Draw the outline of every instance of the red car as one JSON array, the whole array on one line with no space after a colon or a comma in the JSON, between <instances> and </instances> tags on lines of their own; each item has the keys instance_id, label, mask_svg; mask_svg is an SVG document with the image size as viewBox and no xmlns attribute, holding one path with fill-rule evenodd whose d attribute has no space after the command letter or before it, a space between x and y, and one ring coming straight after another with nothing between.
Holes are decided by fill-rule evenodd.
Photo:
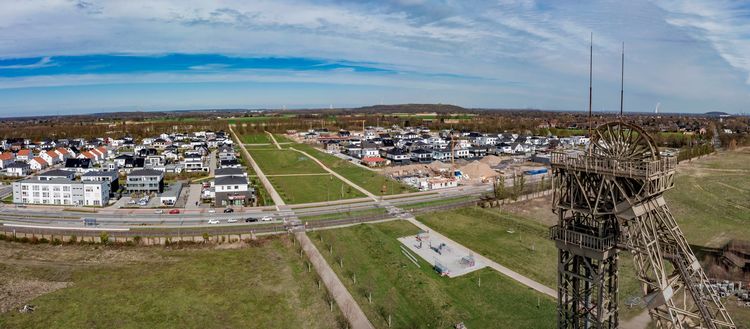
<instances>
[{"instance_id":1,"label":"red car","mask_svg":"<svg viewBox=\"0 0 750 329\"><path fill-rule=\"evenodd\" d=\"M173 209L169 211L169 214L179 214L180 212L180 210L178 209Z\"/></svg>"}]
</instances>

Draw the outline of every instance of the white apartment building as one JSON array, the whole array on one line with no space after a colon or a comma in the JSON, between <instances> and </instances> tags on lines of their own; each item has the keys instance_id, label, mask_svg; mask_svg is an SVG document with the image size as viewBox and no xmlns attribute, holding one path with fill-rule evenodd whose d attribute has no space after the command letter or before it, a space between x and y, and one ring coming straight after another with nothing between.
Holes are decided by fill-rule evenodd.
<instances>
[{"instance_id":1,"label":"white apartment building","mask_svg":"<svg viewBox=\"0 0 750 329\"><path fill-rule=\"evenodd\" d=\"M110 188L109 182L103 181L75 181L65 178L55 178L43 180L34 177L14 182L12 183L13 195L13 202L17 204L67 205L74 206L104 206L109 202Z\"/></svg>"}]
</instances>

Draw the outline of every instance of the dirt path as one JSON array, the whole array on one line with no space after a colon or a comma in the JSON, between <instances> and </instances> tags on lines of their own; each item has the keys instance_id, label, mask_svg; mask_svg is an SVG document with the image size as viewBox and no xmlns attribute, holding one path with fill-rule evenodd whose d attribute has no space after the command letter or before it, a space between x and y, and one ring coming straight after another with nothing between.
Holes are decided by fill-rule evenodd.
<instances>
[{"instance_id":1,"label":"dirt path","mask_svg":"<svg viewBox=\"0 0 750 329\"><path fill-rule=\"evenodd\" d=\"M290 147L290 149L301 153L314 161L319 165L325 170L354 188L358 190L375 201L379 201L379 198L367 190L355 184L349 180L335 172L329 168L316 158L303 151Z\"/></svg>"},{"instance_id":2,"label":"dirt path","mask_svg":"<svg viewBox=\"0 0 750 329\"><path fill-rule=\"evenodd\" d=\"M266 175L266 177L285 177L304 176L327 176L331 175L328 173L304 173L302 174L278 174Z\"/></svg>"},{"instance_id":3,"label":"dirt path","mask_svg":"<svg viewBox=\"0 0 750 329\"><path fill-rule=\"evenodd\" d=\"M319 276L340 309L351 325L352 329L374 329L374 327L359 306L347 289L343 284L336 274L304 232L297 232L295 235Z\"/></svg>"},{"instance_id":4,"label":"dirt path","mask_svg":"<svg viewBox=\"0 0 750 329\"><path fill-rule=\"evenodd\" d=\"M428 231L430 235L435 237L439 240L445 241L471 251L477 259L497 271L524 285L544 294L556 299L557 297L557 291L535 281L493 261L449 238L432 229L426 225L420 222L413 217L408 217L406 220L423 230Z\"/></svg>"},{"instance_id":5,"label":"dirt path","mask_svg":"<svg viewBox=\"0 0 750 329\"><path fill-rule=\"evenodd\" d=\"M273 142L273 143L277 148L277 149L281 150L282 148L277 141L273 135L273 134L267 131L266 132L270 137Z\"/></svg>"},{"instance_id":6,"label":"dirt path","mask_svg":"<svg viewBox=\"0 0 750 329\"><path fill-rule=\"evenodd\" d=\"M228 128L241 148L244 156L246 157L263 185L277 207L286 205L285 203L268 179L260 168L247 150L244 144L240 143L240 140L238 136L234 131L231 124Z\"/></svg>"}]
</instances>

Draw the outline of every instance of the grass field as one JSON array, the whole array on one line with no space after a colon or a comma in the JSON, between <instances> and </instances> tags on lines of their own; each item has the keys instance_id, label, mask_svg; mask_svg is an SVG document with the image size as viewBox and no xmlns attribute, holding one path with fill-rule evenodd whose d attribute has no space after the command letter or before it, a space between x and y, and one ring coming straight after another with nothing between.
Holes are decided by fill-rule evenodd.
<instances>
[{"instance_id":1,"label":"grass field","mask_svg":"<svg viewBox=\"0 0 750 329\"><path fill-rule=\"evenodd\" d=\"M383 186L387 186L385 195L398 194L408 192L416 191L415 189L388 178L376 172L362 168L347 161L321 151L307 144L303 144L295 143L290 146L305 152L316 158L334 171L361 187L376 195L381 195Z\"/></svg>"},{"instance_id":2,"label":"grass field","mask_svg":"<svg viewBox=\"0 0 750 329\"><path fill-rule=\"evenodd\" d=\"M258 133L258 134L254 134L244 135L241 136L241 141L246 144L254 144L273 143L267 133Z\"/></svg>"},{"instance_id":3,"label":"grass field","mask_svg":"<svg viewBox=\"0 0 750 329\"><path fill-rule=\"evenodd\" d=\"M262 170L264 174L268 175L287 174L299 174L322 173L328 173L311 159L295 151L289 150L253 150L249 151Z\"/></svg>"},{"instance_id":4,"label":"grass field","mask_svg":"<svg viewBox=\"0 0 750 329\"><path fill-rule=\"evenodd\" d=\"M325 220L341 219L345 218L356 217L368 216L381 215L387 212L384 208L378 208L362 210L349 211L343 210L347 208L342 207L342 212L324 214L318 215L300 215L299 217L302 221Z\"/></svg>"},{"instance_id":5,"label":"grass field","mask_svg":"<svg viewBox=\"0 0 750 329\"><path fill-rule=\"evenodd\" d=\"M710 247L720 247L729 240L735 238L746 239L750 238L750 164L750 147L740 151L730 152L724 152L690 162L683 162L678 168L675 188L667 192L665 196L669 206L688 240L692 244Z\"/></svg>"},{"instance_id":6,"label":"grass field","mask_svg":"<svg viewBox=\"0 0 750 329\"><path fill-rule=\"evenodd\" d=\"M274 137L278 143L292 142L292 140L291 140L285 136L281 134L274 134Z\"/></svg>"},{"instance_id":7,"label":"grass field","mask_svg":"<svg viewBox=\"0 0 750 329\"><path fill-rule=\"evenodd\" d=\"M269 180L285 202L292 204L317 202L321 202L352 198L365 197L362 193L335 177L327 175L321 176L274 176L268 177Z\"/></svg>"},{"instance_id":8,"label":"grass field","mask_svg":"<svg viewBox=\"0 0 750 329\"><path fill-rule=\"evenodd\" d=\"M466 207L453 210L419 215L417 219L437 231L475 251L517 272L554 289L557 285L557 250L553 241L548 238L548 227L532 219L522 217L496 209L486 209L478 207ZM638 285L634 277L632 257L624 252L620 255L620 297L621 303L631 296L638 295ZM640 313L639 309L627 309L623 307L622 314L625 319Z\"/></svg>"},{"instance_id":9,"label":"grass field","mask_svg":"<svg viewBox=\"0 0 750 329\"><path fill-rule=\"evenodd\" d=\"M490 269L484 269L456 278L441 277L431 269L428 263L420 259L421 269L417 267L401 254L400 244L395 238L417 233L418 229L405 221L392 221L385 223L355 226L341 229L320 231L310 234L313 240L372 322L378 328L388 328L387 320L390 313L393 328L446 328L463 321L468 328L549 328L554 326L555 304L553 300L525 287ZM367 298L371 292L372 304ZM338 264L343 258L343 268ZM477 285L481 276L481 286ZM332 245L333 255L329 252ZM353 283L355 274L357 283Z\"/></svg>"},{"instance_id":10,"label":"grass field","mask_svg":"<svg viewBox=\"0 0 750 329\"><path fill-rule=\"evenodd\" d=\"M322 290L318 290L312 275L307 272L303 261L287 238L269 238L257 246L228 250L218 250L210 248L165 249L161 247L114 247L30 245L3 243L0 247L0 282L12 283L4 286L0 283L0 290L12 289L24 281L24 289L18 289L20 294L28 293L30 287L40 286L44 283L64 282L69 286L34 298L30 302L36 306L35 312L28 314L11 311L0 314L0 328L294 328L334 328L339 326L339 311L330 312ZM29 301L16 300L21 304Z\"/></svg>"}]
</instances>

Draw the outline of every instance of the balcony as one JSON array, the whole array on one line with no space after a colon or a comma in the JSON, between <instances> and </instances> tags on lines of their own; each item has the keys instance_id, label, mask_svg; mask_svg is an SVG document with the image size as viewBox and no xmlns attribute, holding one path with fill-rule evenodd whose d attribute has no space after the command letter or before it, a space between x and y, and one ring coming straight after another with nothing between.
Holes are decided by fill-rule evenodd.
<instances>
[{"instance_id":1,"label":"balcony","mask_svg":"<svg viewBox=\"0 0 750 329\"><path fill-rule=\"evenodd\" d=\"M619 177L640 178L653 178L675 170L677 163L677 159L673 157L669 157L656 160L646 161L627 161L597 156L590 156L583 154L573 154L561 152L552 152L550 161L553 168L563 168L595 173L611 174Z\"/></svg>"},{"instance_id":2,"label":"balcony","mask_svg":"<svg viewBox=\"0 0 750 329\"><path fill-rule=\"evenodd\" d=\"M607 251L616 246L617 238L613 235L609 235L605 237L600 237L578 232L560 227L556 225L550 228L550 237L551 239L565 244L577 246L581 248L603 252Z\"/></svg>"}]
</instances>

